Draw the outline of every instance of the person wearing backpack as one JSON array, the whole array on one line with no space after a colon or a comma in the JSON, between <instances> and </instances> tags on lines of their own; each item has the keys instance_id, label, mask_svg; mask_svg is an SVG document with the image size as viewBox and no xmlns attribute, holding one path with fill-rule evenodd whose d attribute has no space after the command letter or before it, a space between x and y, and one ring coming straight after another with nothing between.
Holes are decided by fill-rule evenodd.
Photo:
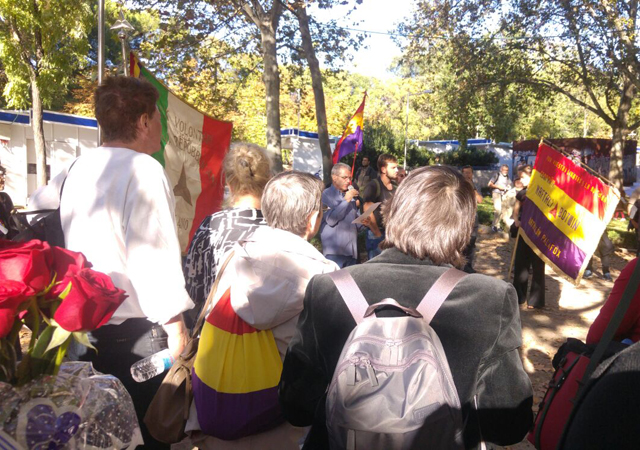
<instances>
[{"instance_id":1,"label":"person wearing backpack","mask_svg":"<svg viewBox=\"0 0 640 450\"><path fill-rule=\"evenodd\" d=\"M284 420L278 400L277 390L286 349L295 329L307 284L313 275L332 272L338 269L335 263L327 259L309 242L318 232L322 218L322 181L311 174L289 170L276 175L266 184L261 199L261 208L268 226L260 226L251 234L242 238L222 259L230 258L227 267L218 272L219 284L206 315L192 372L193 398L186 427L193 445L200 449L230 450L234 449L285 450L298 450L298 442L306 430L293 427Z\"/></svg>"},{"instance_id":2,"label":"person wearing backpack","mask_svg":"<svg viewBox=\"0 0 640 450\"><path fill-rule=\"evenodd\" d=\"M462 275L451 267L462 268L465 263L463 252L469 242L476 211L473 188L457 171L445 166L432 166L412 171L399 187L393 199L385 204L386 234L382 255L364 264L347 268L332 275L318 275L311 280L307 288L302 312L285 358L279 393L285 417L294 426L312 426L304 445L305 450L335 448L359 449L390 448L478 448L483 441L504 445L517 443L524 437L532 422L532 385L520 361L521 329L517 298L514 288L506 282L479 274ZM377 340L371 330L360 337L357 333L376 321L386 334L384 320L390 320L388 328L395 329L395 322L420 326L415 320L421 316L428 323L429 339L416 340L412 333L400 339ZM356 318L334 281L336 274L347 274L356 282L350 299L362 294L369 305L385 302L356 326ZM452 288L432 317L419 305L426 294L438 296L447 289L431 289L437 281L444 287ZM440 387L428 384L437 377L420 377L420 373L438 375L444 380ZM446 399L446 404L423 400L432 393ZM422 343L411 350L411 359L405 360L410 342ZM397 389L403 377L411 387L404 391ZM395 412L406 409L405 420L397 420ZM420 398L421 404L410 404L413 398ZM402 312L389 298L398 303L407 312ZM382 352L379 358L364 355ZM449 274L458 280L449 284ZM348 422L341 434L335 432ZM444 429L455 431L445 436ZM384 424L393 421L391 429ZM359 352L349 353L354 346Z\"/></svg>"},{"instance_id":3,"label":"person wearing backpack","mask_svg":"<svg viewBox=\"0 0 640 450\"><path fill-rule=\"evenodd\" d=\"M602 449L633 450L640 448L640 429L638 425L640 418L640 343L635 343L619 353L607 359L600 364L585 385L584 391L575 404L574 410L557 448L563 450L598 450Z\"/></svg>"},{"instance_id":4,"label":"person wearing backpack","mask_svg":"<svg viewBox=\"0 0 640 450\"><path fill-rule=\"evenodd\" d=\"M177 358L184 348L188 335L182 314L195 306L185 288L175 216L175 200L171 184L162 166L151 155L161 148L162 131L161 114L156 105L160 94L149 81L131 77L107 77L96 89L94 99L96 117L103 134L104 144L76 158L72 169L64 170L32 195L30 206L36 209L59 209L66 249L83 253L96 270L104 272L111 277L115 286L125 291L128 296L105 325L88 334L93 349L72 343L66 353L69 360L90 361L96 370L119 378L131 396L139 420L146 449L169 449L168 445L153 439L142 419L164 377L155 377L143 383L136 382L131 375L131 364L168 348L173 358Z\"/></svg>"}]
</instances>

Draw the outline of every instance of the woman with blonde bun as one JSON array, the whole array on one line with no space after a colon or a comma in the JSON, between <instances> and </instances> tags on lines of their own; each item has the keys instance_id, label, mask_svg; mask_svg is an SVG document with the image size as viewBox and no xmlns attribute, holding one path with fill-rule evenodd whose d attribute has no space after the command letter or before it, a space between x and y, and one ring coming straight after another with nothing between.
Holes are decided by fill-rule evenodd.
<instances>
[{"instance_id":1,"label":"woman with blonde bun","mask_svg":"<svg viewBox=\"0 0 640 450\"><path fill-rule=\"evenodd\" d=\"M272 176L270 161L263 148L255 144L243 143L234 143L223 160L223 169L227 186L230 192L230 209L224 209L205 218L193 238L185 262L184 271L187 289L196 305L200 306L204 303L215 280L218 266L223 256L238 241L253 233L257 228L266 225L261 209L261 197L265 186Z\"/></svg>"}]
</instances>

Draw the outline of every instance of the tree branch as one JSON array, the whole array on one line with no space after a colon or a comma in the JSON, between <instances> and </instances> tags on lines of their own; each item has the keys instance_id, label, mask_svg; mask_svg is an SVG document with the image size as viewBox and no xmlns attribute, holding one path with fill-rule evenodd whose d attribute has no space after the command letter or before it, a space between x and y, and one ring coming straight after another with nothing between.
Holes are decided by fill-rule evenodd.
<instances>
[{"instance_id":1,"label":"tree branch","mask_svg":"<svg viewBox=\"0 0 640 450\"><path fill-rule=\"evenodd\" d=\"M614 123L614 119L610 117L600 108L597 109L581 100L576 96L565 89L547 80L529 79L523 78L525 79L516 79L512 81L516 83L543 87L564 95L572 101L600 117L610 126Z\"/></svg>"},{"instance_id":2,"label":"tree branch","mask_svg":"<svg viewBox=\"0 0 640 450\"><path fill-rule=\"evenodd\" d=\"M606 114L600 105L593 91L589 77L584 51L580 38L581 36L579 29L577 25L570 5L565 9L566 13L566 17L569 23L569 27L573 35L578 53L581 70L581 77L586 94L589 96L593 104L601 113L597 115L606 115Z\"/></svg>"}]
</instances>

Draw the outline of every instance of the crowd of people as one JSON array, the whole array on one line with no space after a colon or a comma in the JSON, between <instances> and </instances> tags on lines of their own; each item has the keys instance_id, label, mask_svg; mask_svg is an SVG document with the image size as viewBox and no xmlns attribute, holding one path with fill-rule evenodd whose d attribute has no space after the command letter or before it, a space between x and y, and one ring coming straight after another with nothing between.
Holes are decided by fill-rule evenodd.
<instances>
[{"instance_id":1,"label":"crowd of people","mask_svg":"<svg viewBox=\"0 0 640 450\"><path fill-rule=\"evenodd\" d=\"M195 234L183 262L176 233L173 192L161 165L149 156L160 148L161 128L157 89L142 79L115 77L107 79L95 92L95 110L105 141L97 150L85 154L30 199L31 208L59 208L67 248L84 253L96 269L110 275L117 286L127 291L128 297L107 325L89 335L97 352L71 348L70 357L93 362L96 369L119 377L132 396L147 448L169 448L149 434L141 420L163 377L136 384L128 371L132 364L167 347L175 358L182 352L190 328L217 280L213 301L206 311L193 376L194 397L185 429L197 448L216 449L328 449L334 441L327 426L326 398L345 343L357 324L330 275L343 268L354 279L369 305L395 298L404 311L413 311L440 276L453 266L466 272L429 323L441 342L459 401L462 427L458 432L464 448L479 448L486 442L509 446L522 440L532 424L533 390L519 354L522 338L519 305L525 301L530 266L534 275L528 298L529 307L544 307L544 265L525 243L518 243L514 284L474 272L472 265L478 226L477 204L483 200L469 165L460 170L441 165L418 168L407 174L392 155L382 154L376 160L377 172L366 155L352 179L352 168L340 162L333 166L329 187L311 175L290 170L273 176L269 158L260 146L242 143L232 145L222 164L230 195L223 210L206 217ZM495 207L494 230L501 224L503 198L513 185L506 166L489 182ZM532 167L526 166L519 172L512 223L517 227ZM416 405L415 421L429 427L429 405ZM634 341L640 338L637 317L630 317L624 328ZM364 233L368 262L359 265L358 233ZM377 317L404 317L405 313L393 308L382 308ZM320 237L322 253L309 242L317 233ZM357 431L346 448L357 448ZM265 367L254 362L272 355ZM379 414L384 414L387 399L382 399ZM265 410L258 414L250 412L258 405ZM445 441L439 447L452 448Z\"/></svg>"}]
</instances>

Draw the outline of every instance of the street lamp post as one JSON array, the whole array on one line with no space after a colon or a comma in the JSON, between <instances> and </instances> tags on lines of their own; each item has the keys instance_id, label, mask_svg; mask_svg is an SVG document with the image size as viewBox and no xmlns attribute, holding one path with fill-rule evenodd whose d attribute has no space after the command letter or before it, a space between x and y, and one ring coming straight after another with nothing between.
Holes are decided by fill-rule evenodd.
<instances>
[{"instance_id":1,"label":"street lamp post","mask_svg":"<svg viewBox=\"0 0 640 450\"><path fill-rule=\"evenodd\" d=\"M406 113L405 128L404 151L404 168L406 172L407 150L407 137L408 131L409 109L409 97L424 94L432 93L432 90L423 90L423 91L411 94L406 94Z\"/></svg>"},{"instance_id":2,"label":"street lamp post","mask_svg":"<svg viewBox=\"0 0 640 450\"><path fill-rule=\"evenodd\" d=\"M98 0L98 53L97 55L98 59L97 63L98 67L98 86L102 85L104 73L104 22L105 0ZM102 131L100 126L98 125L97 132L98 130L98 146L102 145Z\"/></svg>"},{"instance_id":3,"label":"street lamp post","mask_svg":"<svg viewBox=\"0 0 640 450\"><path fill-rule=\"evenodd\" d=\"M122 9L120 11L120 19L116 21L110 30L117 31L117 35L121 42L123 65L123 72L125 76L129 76L129 67L127 63L127 53L126 48L127 44L126 41L130 32L134 31L134 27L125 19Z\"/></svg>"}]
</instances>

